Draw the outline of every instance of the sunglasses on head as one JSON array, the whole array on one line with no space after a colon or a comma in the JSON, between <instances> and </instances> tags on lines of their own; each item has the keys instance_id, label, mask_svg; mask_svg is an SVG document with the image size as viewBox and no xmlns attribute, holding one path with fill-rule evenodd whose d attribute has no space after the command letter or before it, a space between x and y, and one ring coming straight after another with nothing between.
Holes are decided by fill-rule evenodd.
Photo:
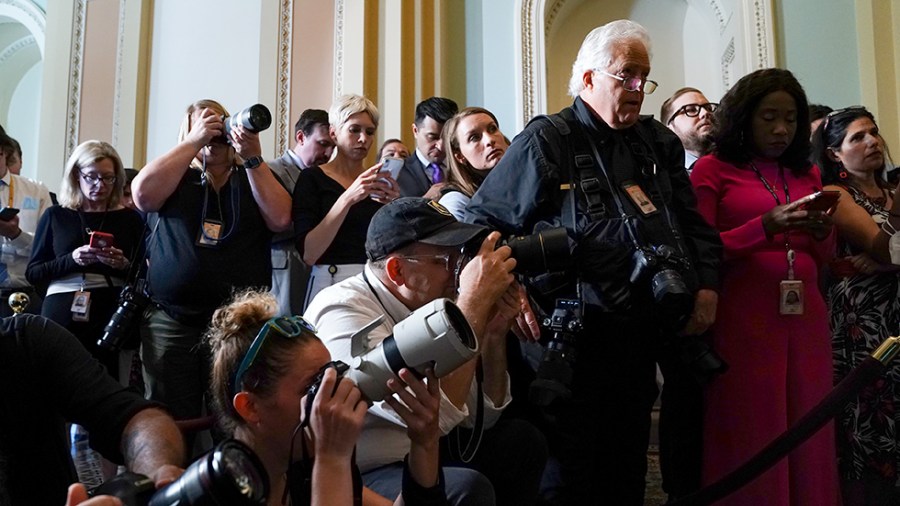
<instances>
[{"instance_id":1,"label":"sunglasses on head","mask_svg":"<svg viewBox=\"0 0 900 506\"><path fill-rule=\"evenodd\" d=\"M275 333L283 338L294 339L302 336L305 332L316 333L315 327L300 316L280 317L270 318L262 327L248 349L241 363L234 376L230 390L233 396L238 392L242 385L243 379L246 373L254 363L263 345L270 334Z\"/></svg>"}]
</instances>

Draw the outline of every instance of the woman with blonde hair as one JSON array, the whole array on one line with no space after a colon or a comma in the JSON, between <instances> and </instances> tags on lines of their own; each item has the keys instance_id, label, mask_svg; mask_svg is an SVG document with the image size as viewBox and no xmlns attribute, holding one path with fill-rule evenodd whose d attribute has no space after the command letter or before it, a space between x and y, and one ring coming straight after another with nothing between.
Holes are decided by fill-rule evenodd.
<instances>
[{"instance_id":1,"label":"woman with blonde hair","mask_svg":"<svg viewBox=\"0 0 900 506\"><path fill-rule=\"evenodd\" d=\"M354 449L368 407L359 389L349 380L341 380L328 351L316 335L313 327L299 316L277 318L277 301L271 293L250 290L238 294L227 304L215 312L206 338L212 351L212 395L219 424L225 432L250 446L263 461L271 486L269 505L285 504L298 505L352 505L356 496L367 506L391 504L388 500L363 487L353 460ZM427 383L404 369L387 383L392 393L385 399L406 422L412 446L406 462L402 495L395 503L422 506L447 504L438 459L440 390L432 371L426 373Z\"/></svg>"},{"instance_id":2,"label":"woman with blonde hair","mask_svg":"<svg viewBox=\"0 0 900 506\"><path fill-rule=\"evenodd\" d=\"M363 165L373 143L380 116L378 110L371 101L361 95L343 95L336 100L329 111L330 133L336 145L336 155L331 161L319 167L306 168L298 177L293 194L293 217L297 248L306 264L313 267L305 298L304 311L319 290L362 272L366 257L364 245L369 222L376 211L399 196L399 188L396 181L387 173L379 173L381 162L367 169Z\"/></svg>"},{"instance_id":3,"label":"woman with blonde hair","mask_svg":"<svg viewBox=\"0 0 900 506\"><path fill-rule=\"evenodd\" d=\"M224 120L228 113L222 105L212 100L200 100L188 106L181 126L178 144L146 165L132 182L132 198L140 210L158 214L148 246L150 263L146 274L153 305L146 311L141 331L142 343L141 351L148 398L165 403L175 419L197 418L201 414L204 393L208 390L208 357L200 342L214 311L228 299L234 289L270 285L272 276L270 244L273 234L290 229L290 196L264 161L258 134L238 125L226 132Z\"/></svg>"},{"instance_id":4,"label":"woman with blonde hair","mask_svg":"<svg viewBox=\"0 0 900 506\"><path fill-rule=\"evenodd\" d=\"M125 175L121 160L113 147L106 142L91 140L80 144L68 159L61 184L58 206L51 207L42 215L36 230L26 277L30 283L47 292L41 314L55 321L75 334L86 348L106 366L111 375L118 377L117 354L98 348L96 344L111 316L118 306L118 297L132 261L136 260L142 241L143 221L139 213L124 206L122 200Z\"/></svg>"},{"instance_id":5,"label":"woman with blonde hair","mask_svg":"<svg viewBox=\"0 0 900 506\"><path fill-rule=\"evenodd\" d=\"M496 117L489 110L479 107L469 107L460 111L445 123L442 136L449 175L439 203L448 209L458 220L462 221L469 201L483 181L500 160L509 146L509 142L500 130Z\"/></svg>"}]
</instances>

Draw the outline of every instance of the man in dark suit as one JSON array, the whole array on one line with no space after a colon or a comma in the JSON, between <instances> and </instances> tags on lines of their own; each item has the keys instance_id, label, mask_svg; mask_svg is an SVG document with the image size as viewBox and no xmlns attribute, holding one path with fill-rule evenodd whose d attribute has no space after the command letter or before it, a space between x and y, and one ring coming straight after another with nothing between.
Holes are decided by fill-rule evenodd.
<instances>
[{"instance_id":1,"label":"man in dark suit","mask_svg":"<svg viewBox=\"0 0 900 506\"><path fill-rule=\"evenodd\" d=\"M294 132L296 143L293 148L286 150L283 156L270 162L269 167L280 180L288 192L292 194L298 176L301 170L323 164L330 160L335 145L330 135L328 113L319 109L308 109L303 112L295 125ZM300 314L304 304L304 297L309 275L309 269L303 262L294 245L292 230L275 235L272 241L272 290L279 302L279 314L286 315Z\"/></svg>"},{"instance_id":2,"label":"man in dark suit","mask_svg":"<svg viewBox=\"0 0 900 506\"><path fill-rule=\"evenodd\" d=\"M446 176L443 164L445 156L442 146L441 134L445 122L458 112L458 106L453 100L441 97L432 97L418 103L412 128L416 143L415 154L406 158L406 162L397 179L401 196L437 198Z\"/></svg>"}]
</instances>

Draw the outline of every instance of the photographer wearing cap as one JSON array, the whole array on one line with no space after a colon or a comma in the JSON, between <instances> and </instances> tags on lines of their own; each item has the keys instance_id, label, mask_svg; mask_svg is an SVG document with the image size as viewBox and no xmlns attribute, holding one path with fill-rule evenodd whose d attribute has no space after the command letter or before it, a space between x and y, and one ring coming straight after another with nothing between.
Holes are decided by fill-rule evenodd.
<instances>
[{"instance_id":1,"label":"photographer wearing cap","mask_svg":"<svg viewBox=\"0 0 900 506\"><path fill-rule=\"evenodd\" d=\"M460 223L442 206L425 198L400 198L377 211L369 226L366 243L368 260L364 272L320 292L303 317L313 324L335 360L351 362L351 336L382 314L385 320L368 334L374 345L384 340L409 313L441 297L453 298L479 340L479 355L441 379L440 427L445 435L459 425L474 427L475 436L479 435L476 419L483 416L484 437L469 466L479 472L459 467L453 462L444 461L448 497L453 504L493 504L495 492L497 504L534 504L546 456L544 439L532 425L518 420L497 421L510 400L506 358L506 336L511 324L522 304L511 272L516 263L508 247L495 248L500 235L479 226ZM385 496L396 496L401 482L403 456L409 451L410 442L399 416L387 405L376 402L368 411L365 427L358 443L357 459L366 485ZM451 450L467 446L468 430L456 431L446 440ZM484 378L475 379L480 362ZM465 251L477 251L467 263ZM475 408L481 395L484 406Z\"/></svg>"},{"instance_id":2,"label":"photographer wearing cap","mask_svg":"<svg viewBox=\"0 0 900 506\"><path fill-rule=\"evenodd\" d=\"M62 505L66 499L66 488L77 480L66 438L66 423L78 423L90 431L90 445L106 458L125 464L132 471L148 475L160 486L178 478L184 463L184 449L181 433L170 416L153 403L145 400L110 377L99 362L92 358L73 335L56 323L39 316L21 315L0 320L0 505ZM79 485L74 494L84 500L84 489Z\"/></svg>"},{"instance_id":3,"label":"photographer wearing cap","mask_svg":"<svg viewBox=\"0 0 900 506\"><path fill-rule=\"evenodd\" d=\"M147 279L153 303L142 326L142 358L148 398L166 403L177 419L200 417L203 396L208 386L208 364L201 338L215 309L228 299L235 288L270 286L271 280L270 244L273 233L287 230L291 224L291 197L262 160L258 134L241 124L229 127L234 121L225 122L227 111L214 100L201 100L188 107L180 131L178 145L143 168L132 184L134 202L141 211L158 214L158 220L150 219L152 233L148 243L149 263Z\"/></svg>"},{"instance_id":4,"label":"photographer wearing cap","mask_svg":"<svg viewBox=\"0 0 900 506\"><path fill-rule=\"evenodd\" d=\"M717 234L696 210L696 200L684 167L684 150L675 134L657 121L639 114L645 93L653 93L657 84L650 79L650 43L648 31L634 21L618 20L593 30L584 40L574 64L569 89L575 103L557 114L535 118L514 140L504 157L482 184L469 205L467 221L493 226L505 233L526 234L549 227L565 226L573 243L573 265L567 279L532 295L542 298L544 313L556 315L555 301L573 302L584 315L581 322L564 330L575 337L575 361L566 355L572 375L569 396L561 395L547 404L547 412L554 417L553 452L560 458L562 504L592 504L602 497L608 505L643 505L651 409L657 395L654 357L660 343L703 332L715 319L721 244Z\"/></svg>"}]
</instances>

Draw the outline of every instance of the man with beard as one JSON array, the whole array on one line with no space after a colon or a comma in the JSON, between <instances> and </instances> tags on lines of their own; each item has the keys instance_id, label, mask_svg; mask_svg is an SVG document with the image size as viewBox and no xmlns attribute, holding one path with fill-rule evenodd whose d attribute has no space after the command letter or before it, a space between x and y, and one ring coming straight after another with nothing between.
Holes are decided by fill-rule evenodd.
<instances>
[{"instance_id":1,"label":"man with beard","mask_svg":"<svg viewBox=\"0 0 900 506\"><path fill-rule=\"evenodd\" d=\"M712 147L711 137L713 121L713 113L719 104L709 102L700 90L690 87L685 87L678 90L661 105L660 119L665 124L680 138L685 150L685 166L689 173L696 160L710 152Z\"/></svg>"}]
</instances>

